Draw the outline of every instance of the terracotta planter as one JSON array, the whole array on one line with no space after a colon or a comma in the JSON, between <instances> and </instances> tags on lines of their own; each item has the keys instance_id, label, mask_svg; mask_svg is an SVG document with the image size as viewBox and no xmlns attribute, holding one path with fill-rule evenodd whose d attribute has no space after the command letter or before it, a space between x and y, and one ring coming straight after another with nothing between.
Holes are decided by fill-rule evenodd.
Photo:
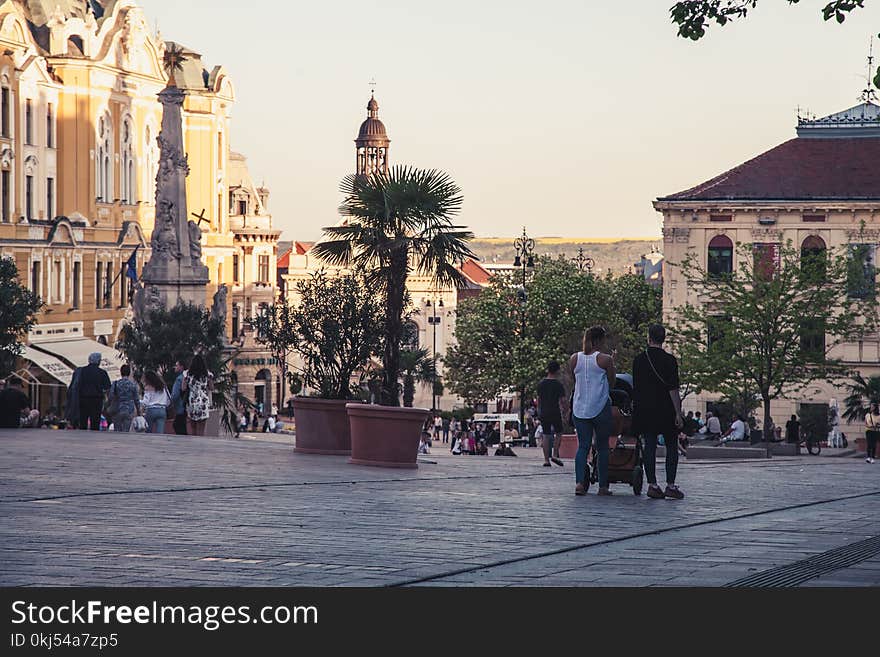
<instances>
[{"instance_id":1,"label":"terracotta planter","mask_svg":"<svg viewBox=\"0 0 880 657\"><path fill-rule=\"evenodd\" d=\"M300 453L332 455L351 455L351 435L348 415L346 409L347 400L333 400L305 397L295 397L293 403L296 426L294 451Z\"/></svg>"},{"instance_id":2,"label":"terracotta planter","mask_svg":"<svg viewBox=\"0 0 880 657\"><path fill-rule=\"evenodd\" d=\"M428 409L393 407L355 403L350 403L346 405L351 432L351 458L349 462L353 464L383 467L406 468L417 468L417 455L422 426L430 413Z\"/></svg>"},{"instance_id":3,"label":"terracotta planter","mask_svg":"<svg viewBox=\"0 0 880 657\"><path fill-rule=\"evenodd\" d=\"M568 459L572 459L576 457L578 446L577 434L563 434L560 439L559 448L559 454L560 458Z\"/></svg>"}]
</instances>

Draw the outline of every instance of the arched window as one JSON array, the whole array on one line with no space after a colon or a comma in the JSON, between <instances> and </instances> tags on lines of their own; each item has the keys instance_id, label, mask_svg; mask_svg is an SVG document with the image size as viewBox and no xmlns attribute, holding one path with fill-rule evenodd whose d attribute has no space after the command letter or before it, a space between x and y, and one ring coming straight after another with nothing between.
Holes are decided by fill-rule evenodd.
<instances>
[{"instance_id":1,"label":"arched window","mask_svg":"<svg viewBox=\"0 0 880 657\"><path fill-rule=\"evenodd\" d=\"M148 125L145 130L145 148L144 173L145 177L143 188L146 194L146 201L150 203L155 203L155 197L156 177L158 170L159 152L156 135L152 127Z\"/></svg>"},{"instance_id":2,"label":"arched window","mask_svg":"<svg viewBox=\"0 0 880 657\"><path fill-rule=\"evenodd\" d=\"M95 152L96 174L96 195L99 201L106 203L113 203L112 168L111 164L112 152L112 125L109 113L104 115L98 120L97 141L97 147Z\"/></svg>"},{"instance_id":3,"label":"arched window","mask_svg":"<svg viewBox=\"0 0 880 657\"><path fill-rule=\"evenodd\" d=\"M404 324L401 342L401 347L405 349L419 349L419 325L412 321L408 321Z\"/></svg>"},{"instance_id":4,"label":"arched window","mask_svg":"<svg viewBox=\"0 0 880 657\"><path fill-rule=\"evenodd\" d=\"M713 237L709 244L708 249L707 271L710 277L716 277L732 273L733 267L733 245L731 240L725 235L718 235Z\"/></svg>"},{"instance_id":5,"label":"arched window","mask_svg":"<svg viewBox=\"0 0 880 657\"><path fill-rule=\"evenodd\" d=\"M813 235L809 235L803 242L801 248L801 265L802 269L813 268L817 277L824 278L826 272L827 258L827 248L824 240L820 237Z\"/></svg>"},{"instance_id":6,"label":"arched window","mask_svg":"<svg viewBox=\"0 0 880 657\"><path fill-rule=\"evenodd\" d=\"M131 118L127 117L123 122L120 155L121 168L120 172L121 190L121 198L124 203L128 204L132 204L136 203L136 196L135 169L133 141L134 143L133 124Z\"/></svg>"}]
</instances>

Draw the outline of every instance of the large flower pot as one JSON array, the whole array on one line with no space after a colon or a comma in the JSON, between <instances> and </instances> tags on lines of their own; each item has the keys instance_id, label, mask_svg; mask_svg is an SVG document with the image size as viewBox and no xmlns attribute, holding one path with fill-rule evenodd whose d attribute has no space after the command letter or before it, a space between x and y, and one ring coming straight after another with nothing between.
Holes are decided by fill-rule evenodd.
<instances>
[{"instance_id":1,"label":"large flower pot","mask_svg":"<svg viewBox=\"0 0 880 657\"><path fill-rule=\"evenodd\" d=\"M559 446L559 454L560 458L571 459L575 458L577 453L578 445L577 434L564 434L557 439L560 441Z\"/></svg>"},{"instance_id":2,"label":"large flower pot","mask_svg":"<svg viewBox=\"0 0 880 657\"><path fill-rule=\"evenodd\" d=\"M431 412L427 409L392 407L355 403L350 403L346 405L351 432L351 458L349 462L353 464L383 467L406 468L417 468L417 455L422 426Z\"/></svg>"},{"instance_id":3,"label":"large flower pot","mask_svg":"<svg viewBox=\"0 0 880 657\"><path fill-rule=\"evenodd\" d=\"M294 451L300 453L331 455L351 455L351 435L348 415L346 409L347 400L334 400L306 397L296 397L293 402L296 425Z\"/></svg>"}]
</instances>

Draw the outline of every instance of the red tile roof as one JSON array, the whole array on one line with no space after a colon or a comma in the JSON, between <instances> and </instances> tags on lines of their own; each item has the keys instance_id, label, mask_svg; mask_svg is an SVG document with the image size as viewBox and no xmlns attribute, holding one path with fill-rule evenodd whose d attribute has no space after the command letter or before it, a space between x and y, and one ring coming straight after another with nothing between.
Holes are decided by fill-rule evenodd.
<instances>
[{"instance_id":1,"label":"red tile roof","mask_svg":"<svg viewBox=\"0 0 880 657\"><path fill-rule=\"evenodd\" d=\"M278 269L285 269L289 268L290 256L293 249L287 249L282 255L278 257L276 265Z\"/></svg>"},{"instance_id":2,"label":"red tile roof","mask_svg":"<svg viewBox=\"0 0 880 657\"><path fill-rule=\"evenodd\" d=\"M880 199L880 138L794 138L714 178L690 189L657 199L661 201L720 200L871 200Z\"/></svg>"},{"instance_id":3,"label":"red tile roof","mask_svg":"<svg viewBox=\"0 0 880 657\"><path fill-rule=\"evenodd\" d=\"M293 243L297 255L304 255L314 246L315 242L305 242L297 241Z\"/></svg>"},{"instance_id":4,"label":"red tile roof","mask_svg":"<svg viewBox=\"0 0 880 657\"><path fill-rule=\"evenodd\" d=\"M460 268L462 272L473 282L482 286L488 284L491 274L473 259L470 258L465 260Z\"/></svg>"}]
</instances>

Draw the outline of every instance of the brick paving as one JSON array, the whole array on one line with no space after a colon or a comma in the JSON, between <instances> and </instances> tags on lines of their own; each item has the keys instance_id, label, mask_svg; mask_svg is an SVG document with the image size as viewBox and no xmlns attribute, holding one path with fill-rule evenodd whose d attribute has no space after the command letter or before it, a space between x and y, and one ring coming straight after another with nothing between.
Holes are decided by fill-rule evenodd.
<instances>
[{"instance_id":1,"label":"brick paving","mask_svg":"<svg viewBox=\"0 0 880 657\"><path fill-rule=\"evenodd\" d=\"M519 458L453 456L437 446L413 472L349 465L346 458L294 454L285 437L241 440L64 431L0 431L0 585L252 585L290 585L561 586L565 585L664 586L719 585L880 534L880 464L870 465L859 459L803 456L762 461L682 463L679 480L688 497L680 502L633 497L625 485L613 486L614 497L574 497L572 466L542 468L538 449L518 449ZM880 559L875 557L806 582L805 586L880 585Z\"/></svg>"}]
</instances>

